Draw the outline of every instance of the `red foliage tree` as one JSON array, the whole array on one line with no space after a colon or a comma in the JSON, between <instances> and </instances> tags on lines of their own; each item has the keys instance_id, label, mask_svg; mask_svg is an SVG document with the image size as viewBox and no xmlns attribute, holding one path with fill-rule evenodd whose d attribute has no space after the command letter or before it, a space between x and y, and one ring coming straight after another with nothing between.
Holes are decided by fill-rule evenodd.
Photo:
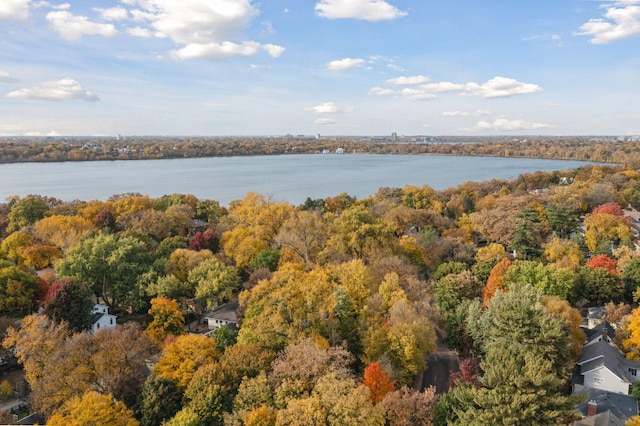
<instances>
[{"instance_id":1,"label":"red foliage tree","mask_svg":"<svg viewBox=\"0 0 640 426\"><path fill-rule=\"evenodd\" d=\"M492 269L488 279L487 283L483 289L482 295L484 306L491 300L497 289L505 290L506 288L503 282L502 278L512 264L512 262L507 256L498 263Z\"/></svg>"},{"instance_id":2,"label":"red foliage tree","mask_svg":"<svg viewBox=\"0 0 640 426\"><path fill-rule=\"evenodd\" d=\"M594 256L594 257L585 263L585 265L594 268L600 268L608 270L613 276L618 275L617 270L617 261L604 254Z\"/></svg>"},{"instance_id":3,"label":"red foliage tree","mask_svg":"<svg viewBox=\"0 0 640 426\"><path fill-rule=\"evenodd\" d=\"M217 252L219 248L219 241L216 235L212 229L208 229L203 232L198 232L190 239L189 244L189 249L199 251L205 249L211 250L213 252Z\"/></svg>"},{"instance_id":4,"label":"red foliage tree","mask_svg":"<svg viewBox=\"0 0 640 426\"><path fill-rule=\"evenodd\" d=\"M465 358L460 361L458 371L451 373L448 385L449 389L453 389L461 383L466 383L478 387L477 379L479 376L479 366L477 361L471 358Z\"/></svg>"},{"instance_id":5,"label":"red foliage tree","mask_svg":"<svg viewBox=\"0 0 640 426\"><path fill-rule=\"evenodd\" d=\"M594 214L598 213L603 214L610 214L616 216L624 216L623 210L620 205L614 202L603 204L594 208L593 211Z\"/></svg>"},{"instance_id":6,"label":"red foliage tree","mask_svg":"<svg viewBox=\"0 0 640 426\"><path fill-rule=\"evenodd\" d=\"M395 381L391 381L388 375L383 370L379 362L375 362L368 365L364 370L363 385L369 388L370 392L370 398L373 403L376 404L383 400L386 394L394 390L395 388Z\"/></svg>"}]
</instances>

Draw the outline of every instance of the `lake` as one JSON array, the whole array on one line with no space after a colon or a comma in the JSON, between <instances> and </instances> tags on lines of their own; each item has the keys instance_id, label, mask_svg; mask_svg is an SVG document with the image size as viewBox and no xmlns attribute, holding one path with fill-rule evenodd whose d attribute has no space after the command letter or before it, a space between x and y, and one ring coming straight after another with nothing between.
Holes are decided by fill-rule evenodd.
<instances>
[{"instance_id":1,"label":"lake","mask_svg":"<svg viewBox=\"0 0 640 426\"><path fill-rule=\"evenodd\" d=\"M247 192L253 191L298 205L308 197L314 199L337 195L343 191L360 199L373 194L381 187L403 187L408 184L419 186L426 185L438 190L456 186L468 181L482 181L494 178L511 179L530 172L573 169L590 163L574 161L509 158L411 155L332 154L297 154L293 155L224 157L160 160L113 161L46 163L21 163L0 165L0 199L15 195L23 196L37 194L55 197L64 200L105 200L113 194L137 192L154 197L175 193L192 194L201 199L214 199L227 206L230 201L243 198Z\"/></svg>"}]
</instances>

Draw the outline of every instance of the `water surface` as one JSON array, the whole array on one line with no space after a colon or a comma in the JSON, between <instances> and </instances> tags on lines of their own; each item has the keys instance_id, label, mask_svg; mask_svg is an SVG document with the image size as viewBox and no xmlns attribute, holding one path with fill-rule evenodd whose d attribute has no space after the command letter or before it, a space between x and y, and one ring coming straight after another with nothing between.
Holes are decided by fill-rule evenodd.
<instances>
[{"instance_id":1,"label":"water surface","mask_svg":"<svg viewBox=\"0 0 640 426\"><path fill-rule=\"evenodd\" d=\"M468 181L483 181L493 178L512 179L523 173L572 169L588 163L576 161L483 157L432 156L428 155L318 154L296 154L292 155L224 157L160 160L113 161L46 163L21 163L0 165L0 200L12 195L25 196L31 194L47 195L64 200L106 200L110 195L128 192L137 192L154 197L175 193L192 194L201 199L214 199L225 205L234 200L241 199L249 190L272 196L276 199L300 205L307 198L324 198L345 192L360 199L373 194L381 187L403 187L408 184L420 186L425 184L439 190L458 185Z\"/></svg>"}]
</instances>

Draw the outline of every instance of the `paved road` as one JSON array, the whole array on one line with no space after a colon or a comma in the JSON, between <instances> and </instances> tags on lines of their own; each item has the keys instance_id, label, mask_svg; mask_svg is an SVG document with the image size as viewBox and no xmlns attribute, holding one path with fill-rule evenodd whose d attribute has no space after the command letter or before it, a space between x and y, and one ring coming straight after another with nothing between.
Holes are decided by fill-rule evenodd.
<instances>
[{"instance_id":1,"label":"paved road","mask_svg":"<svg viewBox=\"0 0 640 426\"><path fill-rule=\"evenodd\" d=\"M437 394L441 394L446 392L448 388L448 382L450 373L458 370L459 360L457 353L448 350L445 346L438 342L437 350L427 356L427 370L423 373L421 378L418 378L419 382L419 389L424 389L430 386L435 386Z\"/></svg>"}]
</instances>

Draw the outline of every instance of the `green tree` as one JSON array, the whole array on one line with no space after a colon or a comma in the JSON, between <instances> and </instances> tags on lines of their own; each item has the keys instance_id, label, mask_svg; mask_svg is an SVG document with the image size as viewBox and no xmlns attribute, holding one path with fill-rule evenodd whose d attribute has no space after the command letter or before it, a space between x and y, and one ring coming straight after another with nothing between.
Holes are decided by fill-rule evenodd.
<instances>
[{"instance_id":1,"label":"green tree","mask_svg":"<svg viewBox=\"0 0 640 426\"><path fill-rule=\"evenodd\" d=\"M144 244L140 241L132 237L119 237L108 234L98 234L85 239L67 251L66 257L56 262L56 269L61 276L69 276L78 281L88 283L96 294L109 306L117 312L121 305L127 306L133 303L132 298L138 298L136 282L150 267L150 256Z\"/></svg>"},{"instance_id":2,"label":"green tree","mask_svg":"<svg viewBox=\"0 0 640 426\"><path fill-rule=\"evenodd\" d=\"M147 379L141 391L136 408L136 414L142 426L154 426L159 425L173 417L182 407L182 393L173 381L159 378L152 373Z\"/></svg>"},{"instance_id":3,"label":"green tree","mask_svg":"<svg viewBox=\"0 0 640 426\"><path fill-rule=\"evenodd\" d=\"M16 266L9 266L0 269L0 311L28 313L35 305L35 302L40 292L40 285L35 275L26 272Z\"/></svg>"},{"instance_id":4,"label":"green tree","mask_svg":"<svg viewBox=\"0 0 640 426\"><path fill-rule=\"evenodd\" d=\"M10 221L7 227L7 232L12 232L20 229L28 225L31 225L43 218L50 209L49 205L46 200L39 196L33 196L33 195L17 200L12 206L8 217Z\"/></svg>"},{"instance_id":5,"label":"green tree","mask_svg":"<svg viewBox=\"0 0 640 426\"><path fill-rule=\"evenodd\" d=\"M239 285L239 276L236 268L227 266L216 258L213 258L202 262L188 273L187 281L195 288L195 297L205 300L208 306L212 308L225 301L230 299L234 291L238 289Z\"/></svg>"},{"instance_id":6,"label":"green tree","mask_svg":"<svg viewBox=\"0 0 640 426\"><path fill-rule=\"evenodd\" d=\"M576 278L573 296L573 300L580 300L585 299L594 304L599 306L611 301L616 302L621 301L624 291L620 278L612 275L608 270L601 268L594 268L587 266L583 266L578 269Z\"/></svg>"}]
</instances>

